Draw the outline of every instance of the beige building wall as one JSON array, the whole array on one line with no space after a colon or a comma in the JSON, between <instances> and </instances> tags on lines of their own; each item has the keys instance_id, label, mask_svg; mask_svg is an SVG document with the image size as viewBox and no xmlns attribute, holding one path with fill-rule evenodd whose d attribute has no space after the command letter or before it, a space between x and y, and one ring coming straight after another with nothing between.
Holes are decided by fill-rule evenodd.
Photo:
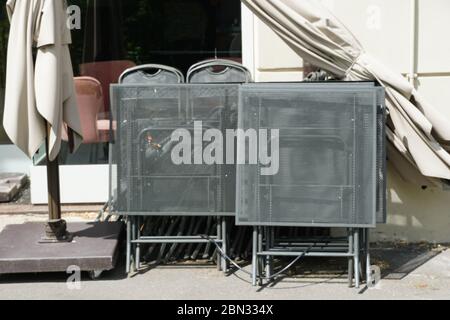
<instances>
[{"instance_id":1,"label":"beige building wall","mask_svg":"<svg viewBox=\"0 0 450 320\"><path fill-rule=\"evenodd\" d=\"M366 49L392 69L407 76L414 75L418 89L431 102L450 118L450 43L446 34L450 29L450 0L316 0L329 8L354 34ZM420 186L407 183L390 167L388 177L388 224L377 228L373 233L373 239L383 241L402 240L412 242L429 241L427 242L450 243L450 191L436 188L423 190ZM290 81L303 80L303 62L282 40L247 10L243 7L243 34L244 64L252 70L256 81L260 82L273 81Z\"/></svg>"}]
</instances>

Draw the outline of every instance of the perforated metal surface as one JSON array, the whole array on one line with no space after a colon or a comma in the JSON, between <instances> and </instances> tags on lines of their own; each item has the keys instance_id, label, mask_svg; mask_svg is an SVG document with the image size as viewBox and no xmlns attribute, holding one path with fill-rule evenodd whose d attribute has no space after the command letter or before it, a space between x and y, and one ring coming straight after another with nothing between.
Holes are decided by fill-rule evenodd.
<instances>
[{"instance_id":1,"label":"perforated metal surface","mask_svg":"<svg viewBox=\"0 0 450 320\"><path fill-rule=\"evenodd\" d=\"M128 69L120 76L119 83L124 84L175 84L184 83L184 78L183 74L179 70L169 66L153 64L147 64Z\"/></svg>"},{"instance_id":2,"label":"perforated metal surface","mask_svg":"<svg viewBox=\"0 0 450 320\"><path fill-rule=\"evenodd\" d=\"M377 140L381 142L379 127L382 117L377 114L378 106L382 100L382 91L372 84L332 83L314 84L267 84L245 85L241 87L239 106L239 128L246 130L250 128L261 129L280 129L280 171L274 176L261 176L261 165L238 165L237 188L237 223L241 225L360 227L372 227L376 225L378 209L381 218L384 213L384 194L379 176L382 172L382 155L377 155ZM378 154L382 153L382 148L378 146Z\"/></svg>"},{"instance_id":3,"label":"perforated metal surface","mask_svg":"<svg viewBox=\"0 0 450 320\"><path fill-rule=\"evenodd\" d=\"M180 83L179 78L176 74L163 70L154 75L155 74L147 74L144 70L140 70L129 74L123 79L123 83L125 84L148 83L146 84L165 83L175 83L173 84Z\"/></svg>"},{"instance_id":4,"label":"perforated metal surface","mask_svg":"<svg viewBox=\"0 0 450 320\"><path fill-rule=\"evenodd\" d=\"M184 129L194 137L194 122L202 121L202 135L206 129L214 128L224 132L227 128L236 129L237 123L238 85L179 85L120 85L112 86L112 96L114 119L116 130L115 142L113 146L113 177L112 181L113 209L115 213L138 215L234 215L235 207L235 167L228 165L184 164L180 165L174 164L171 154L176 142L171 141L172 133L178 129ZM194 148L194 138L191 141L192 157L200 151Z\"/></svg>"},{"instance_id":5,"label":"perforated metal surface","mask_svg":"<svg viewBox=\"0 0 450 320\"><path fill-rule=\"evenodd\" d=\"M114 118L113 125L116 129L116 142L113 146L113 166L112 189L114 212L122 214L147 215L233 215L237 202L238 223L246 225L329 226L372 226L385 221L386 213L385 179L384 90L369 83L299 83L293 84L213 85L119 85L112 88ZM259 165L238 166L239 178L236 186L236 165L173 165L171 151L174 145L169 139L173 131L182 128L193 134L194 121L202 120L203 130L217 127L223 134L226 129L237 129L238 90L240 93L240 129L280 129L280 170L275 176L261 176Z\"/></svg>"},{"instance_id":6,"label":"perforated metal surface","mask_svg":"<svg viewBox=\"0 0 450 320\"><path fill-rule=\"evenodd\" d=\"M245 83L249 81L246 74L240 70L236 69L229 68L219 72L215 72L210 69L206 69L199 71L192 75L190 79L190 83L208 83L212 81L218 83Z\"/></svg>"}]
</instances>

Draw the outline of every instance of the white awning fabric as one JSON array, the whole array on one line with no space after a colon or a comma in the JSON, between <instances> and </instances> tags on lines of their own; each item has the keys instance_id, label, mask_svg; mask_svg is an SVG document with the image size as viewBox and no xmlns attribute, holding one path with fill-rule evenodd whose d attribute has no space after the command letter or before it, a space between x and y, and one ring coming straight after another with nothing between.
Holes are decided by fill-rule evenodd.
<instances>
[{"instance_id":1,"label":"white awning fabric","mask_svg":"<svg viewBox=\"0 0 450 320\"><path fill-rule=\"evenodd\" d=\"M276 33L303 59L345 80L376 80L386 88L386 103L389 111L388 132L388 138L390 143L407 161L418 169L422 175L432 180L441 179L450 179L450 155L445 149L450 141L450 120L422 97L406 78L393 72L383 65L367 52L349 30L328 10L316 2L309 0L241 0L245 5L260 19ZM390 151L390 161L397 161L399 157Z\"/></svg>"}]
</instances>

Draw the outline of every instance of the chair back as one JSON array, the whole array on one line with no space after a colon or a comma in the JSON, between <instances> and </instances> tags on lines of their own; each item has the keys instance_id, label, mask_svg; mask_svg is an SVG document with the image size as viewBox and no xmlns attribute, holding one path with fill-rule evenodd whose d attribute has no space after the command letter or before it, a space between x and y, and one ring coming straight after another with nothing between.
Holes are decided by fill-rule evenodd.
<instances>
[{"instance_id":1,"label":"chair back","mask_svg":"<svg viewBox=\"0 0 450 320\"><path fill-rule=\"evenodd\" d=\"M76 95L81 124L83 139L83 143L88 144L93 143L97 143L99 139L97 122L98 118L98 114L102 111L104 104L102 85L99 81L91 77L76 77L74 79Z\"/></svg>"},{"instance_id":2,"label":"chair back","mask_svg":"<svg viewBox=\"0 0 450 320\"><path fill-rule=\"evenodd\" d=\"M125 70L119 78L119 83L124 84L175 84L184 83L184 76L181 71L175 68L163 65L155 64L148 64L144 65L138 66Z\"/></svg>"},{"instance_id":3,"label":"chair back","mask_svg":"<svg viewBox=\"0 0 450 320\"><path fill-rule=\"evenodd\" d=\"M252 81L252 77L250 71L241 64L231 60L219 59L213 59L211 60L202 61L193 65L188 71L187 80L188 83L247 83Z\"/></svg>"}]
</instances>

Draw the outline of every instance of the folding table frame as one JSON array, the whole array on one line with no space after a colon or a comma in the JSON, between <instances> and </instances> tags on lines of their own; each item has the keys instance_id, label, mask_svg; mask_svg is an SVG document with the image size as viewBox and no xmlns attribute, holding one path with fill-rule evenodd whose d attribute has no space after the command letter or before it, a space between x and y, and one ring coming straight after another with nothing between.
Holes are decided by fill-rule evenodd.
<instances>
[{"instance_id":1,"label":"folding table frame","mask_svg":"<svg viewBox=\"0 0 450 320\"><path fill-rule=\"evenodd\" d=\"M158 131L171 131L182 128L189 130L194 130L194 115L200 115L206 129L210 123L215 124L210 128L228 129L228 119L233 118L229 113L227 105L236 106L237 102L237 85L223 84L187 84L165 85L123 85L113 86L112 93L114 109L118 112L124 112L124 117L116 115L118 141L127 147L119 152L135 160L129 160L127 172L116 174L127 184L127 188L137 192L129 191L117 209L117 201L112 202L113 212L126 217L127 223L127 230L126 271L139 269L141 264L141 248L143 244L213 244L220 248L222 252L227 252L227 224L225 216L235 216L233 199L233 209L223 213L220 206L225 206L227 196L221 193L227 186L226 169L221 165L216 165L214 171L216 176L210 178L221 185L219 191L216 190L214 194L219 194L220 201L211 207L209 203L211 197L207 197L208 207L200 211L183 208L187 205L189 206L189 198L178 208L171 210L164 209L161 211L149 205L148 196L143 189L139 191L132 185L137 184L143 186L145 179L153 180L153 184L159 179L165 179L161 173L156 177L144 171L142 158L146 151L138 145L141 141L145 141L146 133L153 135ZM216 233L212 235L164 236L147 236L142 234L141 230L145 216L184 217L205 217L216 220L217 224ZM137 107L139 99L148 99L147 92L151 94L159 90L174 91L181 90L179 106L173 109L175 113L182 113L180 122L175 121L140 119L134 120L133 112ZM205 120L202 111L209 117L211 110L207 107L210 102L216 106L216 98L223 99L223 107L219 107L218 113L212 115L213 119ZM229 266L219 251L216 256L219 270L227 271ZM118 106L121 90L133 90L137 92L124 98L124 105ZM233 92L232 101L228 103L228 97L214 96L215 92ZM198 111L192 99L205 99L205 105L200 106ZM163 110L158 105L156 113ZM169 178L178 178L173 173ZM208 96L208 90L212 91L212 96ZM122 170L118 164L118 172ZM226 208L231 207L227 202ZM113 176L111 168L111 181ZM148 106L148 101L143 104ZM208 182L208 187L213 185ZM125 125L126 129L120 129ZM142 93L144 98L140 97ZM199 179L194 177L190 179Z\"/></svg>"},{"instance_id":2,"label":"folding table frame","mask_svg":"<svg viewBox=\"0 0 450 320\"><path fill-rule=\"evenodd\" d=\"M364 228L351 228L347 229L348 237L341 237L313 238L307 239L303 238L297 239L276 239L274 233L274 227L254 227L252 238L253 243L252 258L252 285L263 284L263 280L271 281L274 274L273 257L292 257L293 259L299 257L327 257L344 258L348 259L348 281L349 287L359 288L364 271L367 285L371 282L372 276L370 253L370 241L369 237L370 229Z\"/></svg>"}]
</instances>

